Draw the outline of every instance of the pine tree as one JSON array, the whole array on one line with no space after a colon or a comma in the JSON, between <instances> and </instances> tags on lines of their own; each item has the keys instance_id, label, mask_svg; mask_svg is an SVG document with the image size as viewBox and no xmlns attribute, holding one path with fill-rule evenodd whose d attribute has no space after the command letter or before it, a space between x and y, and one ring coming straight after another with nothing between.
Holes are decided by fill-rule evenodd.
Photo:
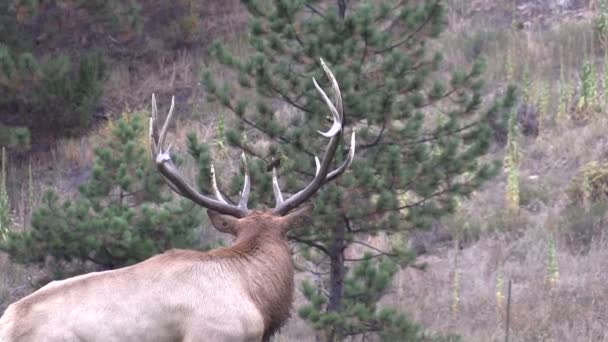
<instances>
[{"instance_id":1,"label":"pine tree","mask_svg":"<svg viewBox=\"0 0 608 342\"><path fill-rule=\"evenodd\" d=\"M26 263L44 263L49 255L56 264L63 261L91 262L101 269L110 269L131 264L173 247L196 247L200 245L197 238L202 217L200 208L185 199L178 203L173 203L165 190L164 183L150 159L145 126L141 114L128 115L112 124L110 133L96 150L91 178L80 189L80 196L73 201L61 202L55 192L51 191L44 194L41 205L32 213L31 230L22 232L9 232L6 241L0 245L1 249L9 253L16 261Z\"/></svg>"},{"instance_id":2,"label":"pine tree","mask_svg":"<svg viewBox=\"0 0 608 342\"><path fill-rule=\"evenodd\" d=\"M387 331L400 331L403 321L382 320L384 311L375 306L395 271L382 271L388 263L408 265L414 258L401 242L384 249L364 243L363 237L381 233L395 239L411 229L427 227L432 220L454 211L456 198L468 196L500 170L499 162L484 162L479 159L486 154L491 143L493 128L505 129L508 111L514 104L514 90L510 88L505 97L486 110L481 110L483 63L478 62L467 70L456 70L449 76L445 70L441 54L430 49L430 42L440 34L445 26L445 4L442 0L408 2L388 1L343 1L329 2L294 0L255 1L243 1L251 15L249 40L254 52L248 56L235 56L220 43L213 44L213 56L237 74L238 83L218 84L208 70L203 72L202 80L210 101L217 101L232 111L241 124L225 131L227 142L259 157L251 169L258 201L272 204L271 175L264 166L272 160L281 159L280 168L283 189L294 194L315 174L314 155L322 151L326 142L315 132L326 127L327 110L311 82L313 77L327 89L319 61L322 57L335 74L342 92L347 126L357 131L356 159L350 171L328 187L315 198L314 224L293 234L292 239L304 247L303 256L326 269L327 279L322 279L319 290L303 284L303 291L310 302L299 313L312 323L327 342L359 334L377 334L381 337ZM254 135L263 135L274 143L270 150L261 150L242 138ZM362 258L348 259L343 252L352 245L365 248L372 254ZM278 121L277 111L287 107L299 112L287 122ZM407 340L418 333L408 328L409 333L395 340ZM245 96L233 97L237 91L251 95L251 102ZM364 291L361 295L353 295L352 288Z\"/></svg>"},{"instance_id":3,"label":"pine tree","mask_svg":"<svg viewBox=\"0 0 608 342\"><path fill-rule=\"evenodd\" d=\"M62 29L68 13L72 13L69 20L77 20L81 16L86 18L92 30L100 34L102 30L114 36L119 33L138 32L141 26L139 2L132 0L78 0L60 4L56 1L13 1L1 0L0 5L0 94L0 110L20 115L21 124L31 126L43 119L47 127L62 133L67 133L90 125L93 113L98 107L106 74L107 49L83 53L82 47L73 48L74 42L66 43L66 31L68 36L73 33L68 30ZM91 33L86 31L77 33L85 37Z\"/></svg>"},{"instance_id":4,"label":"pine tree","mask_svg":"<svg viewBox=\"0 0 608 342\"><path fill-rule=\"evenodd\" d=\"M391 279L398 269L395 263L385 259L373 263L372 254L367 253L346 278L342 304L341 312L329 312L325 310L326 300L325 296L321 293L311 284L305 281L302 285L302 292L309 303L299 308L299 315L312 323L315 329L331 333L336 325L340 326L341 336L354 336L371 332L378 332L380 337L384 340L395 341L417 341L421 335L421 329L393 308L380 308L377 303L381 297L389 288Z\"/></svg>"}]
</instances>

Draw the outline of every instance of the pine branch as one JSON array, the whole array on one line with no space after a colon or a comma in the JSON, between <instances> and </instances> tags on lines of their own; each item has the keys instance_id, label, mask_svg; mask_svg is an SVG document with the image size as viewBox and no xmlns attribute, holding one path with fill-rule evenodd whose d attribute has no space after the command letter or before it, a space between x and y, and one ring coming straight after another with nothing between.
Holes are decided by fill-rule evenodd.
<instances>
[{"instance_id":1,"label":"pine branch","mask_svg":"<svg viewBox=\"0 0 608 342\"><path fill-rule=\"evenodd\" d=\"M318 9L311 4L305 4L305 7L311 10L311 12L316 14L322 18L326 20L327 20L327 17Z\"/></svg>"},{"instance_id":2,"label":"pine branch","mask_svg":"<svg viewBox=\"0 0 608 342\"><path fill-rule=\"evenodd\" d=\"M373 250L385 256L393 257L397 256L397 254L384 251L378 248L364 242L355 240L351 240L350 243L357 244L361 245L365 247Z\"/></svg>"},{"instance_id":3,"label":"pine branch","mask_svg":"<svg viewBox=\"0 0 608 342\"><path fill-rule=\"evenodd\" d=\"M304 43L299 34L294 24L296 21L291 15L287 15L287 18L290 25L294 33L294 37L298 43L303 49L304 47Z\"/></svg>"},{"instance_id":4,"label":"pine branch","mask_svg":"<svg viewBox=\"0 0 608 342\"><path fill-rule=\"evenodd\" d=\"M382 141L384 133L386 129L387 119L387 115L384 115L381 129L374 141L368 144L364 144L357 147L358 150L364 150L373 147L377 145Z\"/></svg>"},{"instance_id":5,"label":"pine branch","mask_svg":"<svg viewBox=\"0 0 608 342\"><path fill-rule=\"evenodd\" d=\"M426 27L434 17L431 13L421 25L419 26L412 32L403 39L385 48L378 50L374 51L375 54L383 54L396 48L406 43L416 35L417 35ZM437 5L439 4L440 0L438 0L434 3Z\"/></svg>"},{"instance_id":6,"label":"pine branch","mask_svg":"<svg viewBox=\"0 0 608 342\"><path fill-rule=\"evenodd\" d=\"M473 128L481 123L481 120L476 120L462 127L457 129L451 130L440 131L440 133L428 133L427 137L413 141L407 142L379 141L365 145L358 146L357 149L362 150L368 149L379 145L383 145L387 146L396 145L403 147L411 146L424 143L435 141L441 138L461 133Z\"/></svg>"},{"instance_id":7,"label":"pine branch","mask_svg":"<svg viewBox=\"0 0 608 342\"><path fill-rule=\"evenodd\" d=\"M258 125L254 122L248 119L243 116L237 115L236 110L230 102L226 105L235 115L235 116L249 126L262 133L268 137L272 138L271 134ZM275 139L277 139L286 144L293 145L289 139L284 136L280 135ZM314 158L315 154L300 148L296 148L300 151Z\"/></svg>"},{"instance_id":8,"label":"pine branch","mask_svg":"<svg viewBox=\"0 0 608 342\"><path fill-rule=\"evenodd\" d=\"M315 248L320 251L327 255L331 255L328 249L324 246L314 240L310 240L306 239L293 235L289 235L289 239L297 242L300 243L307 245L307 246Z\"/></svg>"}]
</instances>

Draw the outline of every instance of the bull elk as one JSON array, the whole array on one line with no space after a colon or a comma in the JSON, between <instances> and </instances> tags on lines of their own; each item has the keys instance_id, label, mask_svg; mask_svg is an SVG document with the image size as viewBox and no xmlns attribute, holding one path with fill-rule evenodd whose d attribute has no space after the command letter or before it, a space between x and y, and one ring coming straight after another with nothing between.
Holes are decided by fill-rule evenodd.
<instances>
[{"instance_id":1,"label":"bull elk","mask_svg":"<svg viewBox=\"0 0 608 342\"><path fill-rule=\"evenodd\" d=\"M313 78L314 84L333 116L333 126L323 135L330 140L321 162L316 158L316 173L312 181L302 190L284 200L277 180L276 169L273 169L273 189L276 200L275 208L261 211L248 209L247 204L250 187L249 172L244 162L244 183L238 204L232 204L219 192L212 165L210 165L213 196L201 194L186 182L172 161L164 142L173 112L174 100L161 130L157 125L157 106L153 95L150 122L150 145L157 168L173 191L206 208L211 223L218 231L236 236L233 246L203 252L188 250L171 250L134 265L115 270L92 273L50 283L32 294L9 306L0 320L0 342L104 341L266 341L285 324L290 315L294 284L294 272L286 234L292 228L306 222L313 205L303 204L326 183L336 178L348 168L354 158L355 136L353 131L349 154L345 161L330 172L333 157L337 149L343 128L343 106L338 84L330 70L321 59L321 64L332 85L334 96L333 103Z\"/></svg>"}]
</instances>

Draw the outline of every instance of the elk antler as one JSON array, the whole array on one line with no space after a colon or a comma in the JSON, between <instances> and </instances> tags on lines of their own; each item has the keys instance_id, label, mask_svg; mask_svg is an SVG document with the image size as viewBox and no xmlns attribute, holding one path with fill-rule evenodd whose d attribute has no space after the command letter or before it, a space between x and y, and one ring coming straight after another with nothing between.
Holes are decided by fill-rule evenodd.
<instances>
[{"instance_id":1,"label":"elk antler","mask_svg":"<svg viewBox=\"0 0 608 342\"><path fill-rule=\"evenodd\" d=\"M355 131L353 130L351 137L349 154L344 162L335 170L329 172L330 165L338 145L344 125L343 107L341 93L337 82L334 76L321 58L320 61L321 65L333 88L335 106L313 77L313 82L316 88L327 105L333 117L333 125L326 133L319 131L319 133L325 137L330 138L327 149L321 162L315 156L316 168L316 173L314 179L303 189L286 200L284 200L280 190L275 169L273 169L273 189L276 201L276 205L272 212L277 215L284 215L304 202L319 190L322 185L334 179L346 170L353 161L355 149Z\"/></svg>"},{"instance_id":2,"label":"elk antler","mask_svg":"<svg viewBox=\"0 0 608 342\"><path fill-rule=\"evenodd\" d=\"M200 193L187 183L177 169L171 159L170 152L171 144L164 150L164 141L173 112L174 106L174 97L172 97L171 106L166 119L159 133L156 125L157 121L157 107L154 93L152 96L152 109L150 117L150 130L149 134L152 157L159 171L171 189L180 195L189 199L202 206L220 213L240 218L246 216L248 212L247 203L250 187L250 181L249 172L244 153L242 156L245 176L243 189L241 193L241 197L238 205L229 204L222 196L217 185L214 166L210 164L211 174L211 181L214 194L217 199L210 198Z\"/></svg>"}]
</instances>

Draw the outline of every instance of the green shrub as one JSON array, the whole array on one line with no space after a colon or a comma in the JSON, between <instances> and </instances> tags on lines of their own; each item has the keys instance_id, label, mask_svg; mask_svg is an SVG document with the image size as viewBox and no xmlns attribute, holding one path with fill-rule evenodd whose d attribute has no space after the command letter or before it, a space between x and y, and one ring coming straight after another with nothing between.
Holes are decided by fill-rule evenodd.
<instances>
[{"instance_id":1,"label":"green shrub","mask_svg":"<svg viewBox=\"0 0 608 342\"><path fill-rule=\"evenodd\" d=\"M586 254L591 246L594 240L606 234L607 231L605 227L607 223L608 203L602 202L591 204L589 208L585 208L577 205L572 205L566 208L562 214L562 221L560 225L560 232L564 238L567 246L571 253L578 254Z\"/></svg>"},{"instance_id":2,"label":"green shrub","mask_svg":"<svg viewBox=\"0 0 608 342\"><path fill-rule=\"evenodd\" d=\"M112 127L111 132L95 151L95 158L91 177L80 189L80 195L76 200L61 201L55 192L49 191L42 198L41 204L32 214L31 231L8 232L6 241L0 243L0 248L10 254L13 259L22 263L44 264L51 260L51 267L56 276L64 276L62 268L66 262L76 262L74 271L83 271L76 266L91 263L102 269L110 269L131 264L173 247L199 247L198 239L202 210L190 201L184 199L175 204L164 192L164 181L152 163L145 142L147 132L144 119L138 115L118 120Z\"/></svg>"},{"instance_id":3,"label":"green shrub","mask_svg":"<svg viewBox=\"0 0 608 342\"><path fill-rule=\"evenodd\" d=\"M490 232L513 233L517 235L522 233L527 227L529 223L527 216L520 211L516 212L508 210L499 210L494 214L486 219L486 227L484 231Z\"/></svg>"},{"instance_id":4,"label":"green shrub","mask_svg":"<svg viewBox=\"0 0 608 342\"><path fill-rule=\"evenodd\" d=\"M608 4L607 0L599 0L599 9L594 20L594 27L593 25L594 33L594 37L601 46L605 48L608 43Z\"/></svg>"},{"instance_id":5,"label":"green shrub","mask_svg":"<svg viewBox=\"0 0 608 342\"><path fill-rule=\"evenodd\" d=\"M7 179L7 165L6 150L4 147L1 149L0 160L0 226L0 242L6 239L8 235L10 224L10 205L8 195L6 177Z\"/></svg>"},{"instance_id":6,"label":"green shrub","mask_svg":"<svg viewBox=\"0 0 608 342\"><path fill-rule=\"evenodd\" d=\"M484 56L491 54L495 51L499 51L507 44L508 36L505 30L489 29L480 29L473 32L464 40L462 50L463 48L463 53L468 62L473 62Z\"/></svg>"},{"instance_id":7,"label":"green shrub","mask_svg":"<svg viewBox=\"0 0 608 342\"><path fill-rule=\"evenodd\" d=\"M531 210L535 207L540 203L548 203L551 199L550 192L547 186L539 176L539 179L522 178L520 184L520 206L525 207Z\"/></svg>"},{"instance_id":8,"label":"green shrub","mask_svg":"<svg viewBox=\"0 0 608 342\"><path fill-rule=\"evenodd\" d=\"M474 220L472 220L469 214L465 212L458 211L455 213L447 216L440 221L448 228L451 235L459 240L460 246L466 246L478 241L481 236L486 232L483 226Z\"/></svg>"},{"instance_id":9,"label":"green shrub","mask_svg":"<svg viewBox=\"0 0 608 342\"><path fill-rule=\"evenodd\" d=\"M0 123L0 146L4 146L8 148L22 148L26 149L29 148L31 138L29 129L27 127L19 126L14 127L10 126L5 126Z\"/></svg>"},{"instance_id":10,"label":"green shrub","mask_svg":"<svg viewBox=\"0 0 608 342\"><path fill-rule=\"evenodd\" d=\"M572 204L587 207L592 203L608 201L608 162L599 163L595 160L584 165L576 176L572 179L567 192Z\"/></svg>"},{"instance_id":11,"label":"green shrub","mask_svg":"<svg viewBox=\"0 0 608 342\"><path fill-rule=\"evenodd\" d=\"M563 211L562 218L561 229L570 250L574 253L583 253L587 252L594 238L600 236L605 232L606 218L606 214L608 211L608 162L603 162L591 161L583 166L577 175L572 179L567 191L570 202L569 206Z\"/></svg>"},{"instance_id":12,"label":"green shrub","mask_svg":"<svg viewBox=\"0 0 608 342\"><path fill-rule=\"evenodd\" d=\"M141 15L141 0L78 0L76 6L80 9L84 9L92 17L94 21L106 31L111 33L124 34L131 36L140 33L143 25Z\"/></svg>"},{"instance_id":13,"label":"green shrub","mask_svg":"<svg viewBox=\"0 0 608 342\"><path fill-rule=\"evenodd\" d=\"M597 81L596 68L594 63L592 60L588 60L583 63L581 70L580 76L581 88L581 93L577 105L577 111L582 112L589 108L593 108L596 103L597 95ZM584 117L580 119L585 119Z\"/></svg>"},{"instance_id":14,"label":"green shrub","mask_svg":"<svg viewBox=\"0 0 608 342\"><path fill-rule=\"evenodd\" d=\"M82 53L83 41L94 39L101 35L113 37L119 41L126 37L133 37L141 32L142 21L140 17L141 1L135 0L89 0L63 1L54 0L50 1L0 1L0 100L0 111L19 118L22 125L34 126L38 123L43 123L46 128L62 132L69 132L89 125L96 106L102 93L106 64L101 53ZM82 39L76 40L70 38L75 34ZM68 21L71 30L65 29ZM107 53L104 45L103 54Z\"/></svg>"},{"instance_id":15,"label":"green shrub","mask_svg":"<svg viewBox=\"0 0 608 342\"><path fill-rule=\"evenodd\" d=\"M38 59L29 53L13 54L7 46L0 44L0 90L4 95L0 100L0 106L6 109L15 108L17 112L29 113L31 120L43 120L49 127L66 129L84 127L90 123L93 111L101 96L106 67L103 59L100 54L93 53L82 57L75 68L70 58L65 55L48 55Z\"/></svg>"}]
</instances>

